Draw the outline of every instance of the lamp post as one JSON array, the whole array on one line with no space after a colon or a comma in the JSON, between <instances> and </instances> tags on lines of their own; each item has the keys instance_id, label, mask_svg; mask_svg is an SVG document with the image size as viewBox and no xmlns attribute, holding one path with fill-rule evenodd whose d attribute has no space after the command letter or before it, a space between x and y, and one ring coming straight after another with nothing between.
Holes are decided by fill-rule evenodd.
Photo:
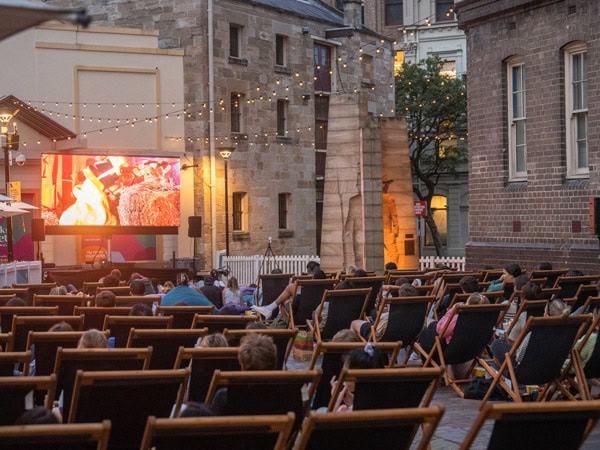
<instances>
[{"instance_id":1,"label":"lamp post","mask_svg":"<svg viewBox=\"0 0 600 450\"><path fill-rule=\"evenodd\" d=\"M19 111L11 112L0 111L1 139L4 156L4 168L6 196L10 198L10 178L11 150L18 150L18 139L19 137L16 128L16 124L13 125L14 128L12 133L9 133L9 124L12 119L18 112ZM14 261L13 244L12 217L6 217L7 257L8 262Z\"/></svg>"},{"instance_id":2,"label":"lamp post","mask_svg":"<svg viewBox=\"0 0 600 450\"><path fill-rule=\"evenodd\" d=\"M222 147L218 149L219 153L224 161L224 169L225 191L225 229L226 251L226 256L229 256L229 212L228 189L228 161L232 155L235 149L234 147Z\"/></svg>"}]
</instances>

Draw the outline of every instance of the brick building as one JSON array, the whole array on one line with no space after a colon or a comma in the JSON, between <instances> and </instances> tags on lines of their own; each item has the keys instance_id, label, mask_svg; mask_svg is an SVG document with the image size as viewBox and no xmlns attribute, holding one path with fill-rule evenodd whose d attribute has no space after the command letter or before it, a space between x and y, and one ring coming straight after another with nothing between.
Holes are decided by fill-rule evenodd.
<instances>
[{"instance_id":1,"label":"brick building","mask_svg":"<svg viewBox=\"0 0 600 450\"><path fill-rule=\"evenodd\" d=\"M195 172L194 212L203 218L203 238L197 240L195 253L206 255L205 265L216 265L216 252L225 247L225 219L224 166L217 150L223 147L235 148L228 165L230 226L229 235L231 254L255 254L264 252L269 237L273 238L273 249L276 254L316 254L319 246L321 207L327 139L328 101L331 94L365 92L369 99L369 112L378 116L392 116L394 107L392 43L357 23L355 2L350 1L345 13L316 0L202 0L182 2L176 0L159 2L118 0L112 2L56 0L52 4L86 6L94 24L159 30L161 48L184 48L184 96L188 105L184 136L172 136L186 140L186 154L183 160Z\"/></svg>"},{"instance_id":2,"label":"brick building","mask_svg":"<svg viewBox=\"0 0 600 450\"><path fill-rule=\"evenodd\" d=\"M599 112L598 84L600 80L598 67L600 34L596 24L600 11L600 3L595 0L464 0L457 3L459 23L467 34L470 177L469 196L469 242L466 248L467 262L471 269L488 265L498 266L508 261L516 261L529 270L542 261L549 261L557 267L568 267L590 272L598 272L598 238L590 233L589 198L599 196L599 133L591 126Z\"/></svg>"}]
</instances>

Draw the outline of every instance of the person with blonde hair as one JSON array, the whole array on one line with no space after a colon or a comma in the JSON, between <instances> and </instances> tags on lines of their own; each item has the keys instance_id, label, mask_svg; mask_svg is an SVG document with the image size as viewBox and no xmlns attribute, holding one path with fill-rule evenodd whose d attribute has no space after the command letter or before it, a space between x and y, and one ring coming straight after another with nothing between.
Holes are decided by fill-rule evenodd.
<instances>
[{"instance_id":1,"label":"person with blonde hair","mask_svg":"<svg viewBox=\"0 0 600 450\"><path fill-rule=\"evenodd\" d=\"M230 303L236 306L238 305L242 306L244 304L240 288L239 289L238 281L235 277L231 276L227 281L226 287L222 292L223 301L223 305Z\"/></svg>"},{"instance_id":2,"label":"person with blonde hair","mask_svg":"<svg viewBox=\"0 0 600 450\"><path fill-rule=\"evenodd\" d=\"M85 332L81 337L78 343L77 348L81 349L100 348L108 348L108 341L104 333L96 329L90 329Z\"/></svg>"}]
</instances>

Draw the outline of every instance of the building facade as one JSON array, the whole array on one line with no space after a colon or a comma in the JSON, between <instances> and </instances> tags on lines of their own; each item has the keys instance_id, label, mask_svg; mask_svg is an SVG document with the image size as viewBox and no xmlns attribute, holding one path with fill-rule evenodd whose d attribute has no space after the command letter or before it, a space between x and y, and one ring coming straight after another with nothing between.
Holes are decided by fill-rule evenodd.
<instances>
[{"instance_id":1,"label":"building facade","mask_svg":"<svg viewBox=\"0 0 600 450\"><path fill-rule=\"evenodd\" d=\"M416 63L429 57L438 56L444 61L443 73L453 77L467 77L466 40L464 32L459 29L453 0L367 0L361 2L361 19L366 27L374 30L394 42L394 63L396 72L404 62ZM464 256L466 244L468 240L468 173L466 166L458 170L457 176L442 176L436 188L436 192L432 202L433 214L443 242L446 255L453 256ZM435 248L430 234L420 222L420 253L424 255L435 255ZM343 8L343 0L326 0L332 7Z\"/></svg>"},{"instance_id":2,"label":"building facade","mask_svg":"<svg viewBox=\"0 0 600 450\"><path fill-rule=\"evenodd\" d=\"M598 272L598 239L591 227L589 200L599 196L599 132L592 126L599 111L598 85L600 78L598 69L600 33L595 25L600 12L600 4L593 0L500 0L495 2L471 0L456 2L461 25L467 34L469 75L468 86L470 174L469 241L467 248L467 262L471 269L514 261L529 269L546 260L556 267L566 267L594 273Z\"/></svg>"},{"instance_id":3,"label":"building facade","mask_svg":"<svg viewBox=\"0 0 600 450\"><path fill-rule=\"evenodd\" d=\"M186 154L190 159L188 171L194 176L194 215L202 217L202 238L196 240L195 254L204 256L203 265L217 265L217 252L229 246L230 254L263 254L270 240L274 254L315 254L319 250L330 94L342 93L356 95L363 91L368 97L369 113L378 116L394 116L394 103L392 42L365 28L357 20L355 2L349 1L345 12L318 1L278 0L200 0L182 3L176 0L159 3L148 0L134 3L123 0L109 3L96 1L51 1L55 4L86 6L94 24L158 30L161 48L180 48L184 50L185 134L172 137L185 143ZM218 153L225 148L232 151L225 180L224 163ZM230 228L225 229L226 210Z\"/></svg>"}]
</instances>

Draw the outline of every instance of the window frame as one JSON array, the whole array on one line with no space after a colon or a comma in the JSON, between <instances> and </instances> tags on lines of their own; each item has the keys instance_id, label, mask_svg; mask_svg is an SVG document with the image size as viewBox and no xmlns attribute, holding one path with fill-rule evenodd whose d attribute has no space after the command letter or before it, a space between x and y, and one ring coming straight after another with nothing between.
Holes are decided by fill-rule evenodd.
<instances>
[{"instance_id":1,"label":"window frame","mask_svg":"<svg viewBox=\"0 0 600 450\"><path fill-rule=\"evenodd\" d=\"M289 101L284 99L278 99L276 103L277 115L277 137L288 137L288 111Z\"/></svg>"},{"instance_id":2,"label":"window frame","mask_svg":"<svg viewBox=\"0 0 600 450\"><path fill-rule=\"evenodd\" d=\"M393 26L404 25L404 0L385 0L384 5L384 26ZM397 19L393 21L390 19L388 19L391 15L388 10L395 9L394 7L399 8L400 16L400 20Z\"/></svg>"},{"instance_id":3,"label":"window frame","mask_svg":"<svg viewBox=\"0 0 600 450\"><path fill-rule=\"evenodd\" d=\"M290 220L291 198L291 193L278 193L278 226L279 230L290 230Z\"/></svg>"},{"instance_id":4,"label":"window frame","mask_svg":"<svg viewBox=\"0 0 600 450\"><path fill-rule=\"evenodd\" d=\"M509 181L527 181L527 121L526 74L526 67L524 57L513 57L507 61L507 83L508 115L508 145ZM514 76L518 74L521 86L514 87ZM520 115L515 115L516 108L521 110ZM517 100L520 105L515 105L515 97L518 96ZM522 163L523 168L519 167ZM519 74L514 72L518 70Z\"/></svg>"},{"instance_id":5,"label":"window frame","mask_svg":"<svg viewBox=\"0 0 600 450\"><path fill-rule=\"evenodd\" d=\"M589 136L588 117L589 113L588 104L588 65L587 44L583 42L577 42L566 46L564 50L565 82L565 130L567 178L589 178ZM575 81L575 58L582 55L581 79ZM575 105L576 97L574 92L576 88L575 83L580 87L581 104L579 108ZM585 147L585 166L581 164L581 156L580 147L582 143ZM583 119L584 137L580 137L579 119Z\"/></svg>"},{"instance_id":6,"label":"window frame","mask_svg":"<svg viewBox=\"0 0 600 450\"><path fill-rule=\"evenodd\" d=\"M280 34L276 34L275 41L275 65L281 67L288 67L288 36Z\"/></svg>"},{"instance_id":7,"label":"window frame","mask_svg":"<svg viewBox=\"0 0 600 450\"><path fill-rule=\"evenodd\" d=\"M248 231L248 196L247 192L237 191L232 193L232 231L237 233L244 232Z\"/></svg>"},{"instance_id":8,"label":"window frame","mask_svg":"<svg viewBox=\"0 0 600 450\"><path fill-rule=\"evenodd\" d=\"M448 22L456 20L456 16L453 11L450 15L446 15L447 12L454 9L454 1L450 0L435 0L435 22ZM444 5L448 5L451 7L446 6L443 10L441 10L442 2ZM443 11L443 13L441 16L437 13Z\"/></svg>"},{"instance_id":9,"label":"window frame","mask_svg":"<svg viewBox=\"0 0 600 450\"><path fill-rule=\"evenodd\" d=\"M230 125L232 133L243 133L243 127L242 94L237 92L232 92L230 98Z\"/></svg>"},{"instance_id":10,"label":"window frame","mask_svg":"<svg viewBox=\"0 0 600 450\"><path fill-rule=\"evenodd\" d=\"M241 59L241 43L242 31L243 27L237 24L229 23L229 57ZM235 29L235 37L233 36Z\"/></svg>"}]
</instances>

